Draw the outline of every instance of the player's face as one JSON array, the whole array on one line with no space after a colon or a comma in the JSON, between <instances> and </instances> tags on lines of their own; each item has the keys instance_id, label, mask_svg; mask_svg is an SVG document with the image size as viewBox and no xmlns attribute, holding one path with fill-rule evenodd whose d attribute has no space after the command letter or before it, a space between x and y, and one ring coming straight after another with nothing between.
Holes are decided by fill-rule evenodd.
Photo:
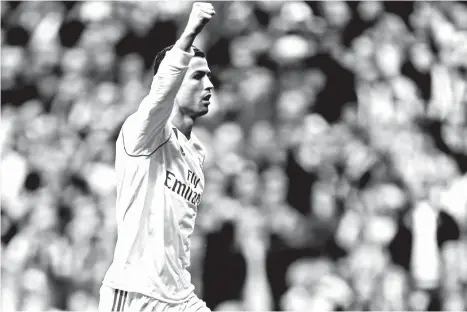
<instances>
[{"instance_id":1,"label":"player's face","mask_svg":"<svg viewBox=\"0 0 467 312\"><path fill-rule=\"evenodd\" d=\"M186 75L177 95L177 102L182 112L191 117L197 117L205 115L208 111L208 108L210 104L210 100L212 93L213 85L210 79L211 75L206 59L201 57L193 57L189 65Z\"/></svg>"}]
</instances>

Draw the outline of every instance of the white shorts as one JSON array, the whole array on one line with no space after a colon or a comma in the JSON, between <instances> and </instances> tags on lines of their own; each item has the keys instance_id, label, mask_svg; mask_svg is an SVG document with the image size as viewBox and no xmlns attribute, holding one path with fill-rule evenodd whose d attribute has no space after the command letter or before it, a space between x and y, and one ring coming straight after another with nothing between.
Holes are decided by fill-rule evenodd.
<instances>
[{"instance_id":1,"label":"white shorts","mask_svg":"<svg viewBox=\"0 0 467 312\"><path fill-rule=\"evenodd\" d=\"M212 312L206 305L205 302L200 299L194 294L187 299L187 301L180 303L168 303L137 293L119 290L103 285L100 290L100 298L98 312L124 311L127 312Z\"/></svg>"}]
</instances>

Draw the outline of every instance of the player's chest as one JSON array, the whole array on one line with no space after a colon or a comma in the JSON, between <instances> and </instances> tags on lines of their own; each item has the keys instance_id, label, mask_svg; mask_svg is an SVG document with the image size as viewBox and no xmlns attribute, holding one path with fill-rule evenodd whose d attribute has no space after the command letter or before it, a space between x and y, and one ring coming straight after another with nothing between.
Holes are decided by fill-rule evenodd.
<instances>
[{"instance_id":1,"label":"player's chest","mask_svg":"<svg viewBox=\"0 0 467 312\"><path fill-rule=\"evenodd\" d=\"M176 140L170 140L163 151L164 167L164 184L167 189L191 201L194 201L196 205L198 200L192 197L194 197L202 194L205 182L202 167L203 160L201 155L190 146L181 144Z\"/></svg>"}]
</instances>

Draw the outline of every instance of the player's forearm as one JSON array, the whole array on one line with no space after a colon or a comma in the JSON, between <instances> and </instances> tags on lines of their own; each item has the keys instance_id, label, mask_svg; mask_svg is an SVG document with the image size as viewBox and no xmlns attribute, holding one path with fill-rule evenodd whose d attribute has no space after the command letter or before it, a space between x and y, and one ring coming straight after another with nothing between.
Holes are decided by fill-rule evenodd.
<instances>
[{"instance_id":1,"label":"player's forearm","mask_svg":"<svg viewBox=\"0 0 467 312\"><path fill-rule=\"evenodd\" d=\"M174 46L174 47L186 52L190 52L191 48L193 44L197 34L192 31L185 29L185 30L178 40L176 42Z\"/></svg>"}]
</instances>

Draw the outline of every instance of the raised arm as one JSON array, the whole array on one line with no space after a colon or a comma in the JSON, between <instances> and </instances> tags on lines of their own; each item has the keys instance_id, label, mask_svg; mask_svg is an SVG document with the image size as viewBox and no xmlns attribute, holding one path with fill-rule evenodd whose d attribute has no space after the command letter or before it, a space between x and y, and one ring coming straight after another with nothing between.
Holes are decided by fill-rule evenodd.
<instances>
[{"instance_id":1,"label":"raised arm","mask_svg":"<svg viewBox=\"0 0 467 312\"><path fill-rule=\"evenodd\" d=\"M191 48L196 37L210 20L215 13L213 6L208 3L194 3L192 9L189 19L184 31L172 48L167 52L160 65L153 79L149 93L143 100L139 106L137 111L128 117L123 126L121 133L125 150L130 155L134 156L149 155L168 139L170 134L166 126L171 115L177 93L182 83L190 61L194 54Z\"/></svg>"}]
</instances>

